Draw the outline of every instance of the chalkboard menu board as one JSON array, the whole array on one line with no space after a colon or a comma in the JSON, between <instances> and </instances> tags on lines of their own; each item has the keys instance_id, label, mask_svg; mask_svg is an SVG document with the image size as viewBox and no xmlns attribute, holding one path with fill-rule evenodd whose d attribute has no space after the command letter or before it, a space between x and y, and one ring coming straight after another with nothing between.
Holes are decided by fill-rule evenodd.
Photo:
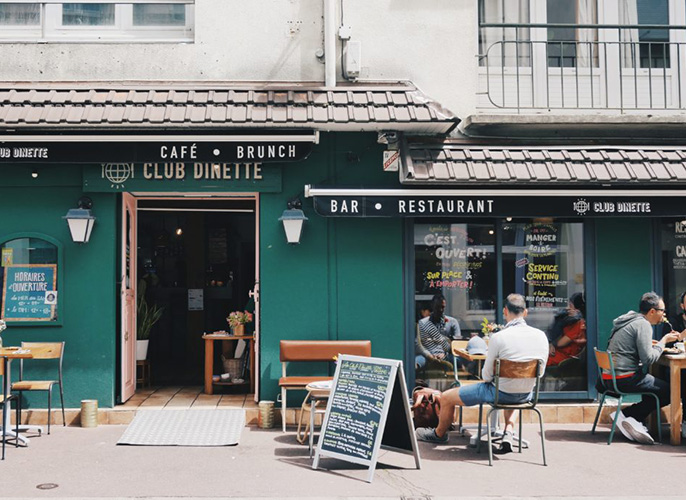
<instances>
[{"instance_id":1,"label":"chalkboard menu board","mask_svg":"<svg viewBox=\"0 0 686 500\"><path fill-rule=\"evenodd\" d=\"M369 465L370 471L368 481L372 480L380 445L390 449L414 454L417 467L420 467L418 450L411 420L410 410L401 362L387 359L341 355L339 358L331 392L313 465L316 470L321 454L355 463ZM384 432L387 420L392 422L393 433Z\"/></svg>"},{"instance_id":2,"label":"chalkboard menu board","mask_svg":"<svg viewBox=\"0 0 686 500\"><path fill-rule=\"evenodd\" d=\"M9 321L49 321L54 319L57 299L56 284L56 264L25 264L23 265L9 265L4 267L4 275L2 319Z\"/></svg>"}]
</instances>

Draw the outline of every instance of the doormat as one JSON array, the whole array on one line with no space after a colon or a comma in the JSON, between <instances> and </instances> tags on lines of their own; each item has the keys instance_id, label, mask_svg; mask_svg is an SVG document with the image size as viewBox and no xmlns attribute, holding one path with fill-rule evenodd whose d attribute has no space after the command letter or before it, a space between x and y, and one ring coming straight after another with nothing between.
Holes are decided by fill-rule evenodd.
<instances>
[{"instance_id":1,"label":"doormat","mask_svg":"<svg viewBox=\"0 0 686 500\"><path fill-rule=\"evenodd\" d=\"M243 409L216 409L212 410L139 410L117 444L122 445L155 446L233 446L239 443L241 432L245 425L245 415Z\"/></svg>"}]
</instances>

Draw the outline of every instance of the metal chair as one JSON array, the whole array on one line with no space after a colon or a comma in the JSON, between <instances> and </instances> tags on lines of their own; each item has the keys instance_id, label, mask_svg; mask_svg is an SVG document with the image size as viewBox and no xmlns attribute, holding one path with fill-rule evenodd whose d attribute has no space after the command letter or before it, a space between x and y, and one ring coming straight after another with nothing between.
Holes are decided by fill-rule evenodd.
<instances>
[{"instance_id":1,"label":"metal chair","mask_svg":"<svg viewBox=\"0 0 686 500\"><path fill-rule=\"evenodd\" d=\"M20 367L19 380L11 385L11 390L19 393L18 404L18 417L20 420L21 412L21 396L24 391L42 391L47 392L48 398L48 417L47 421L48 431L50 435L51 423L51 400L52 388L56 383L59 387L63 421L63 426L66 426L66 422L63 392L63 358L65 342L56 342L52 343L40 342L22 342L22 348L32 349L41 348L40 350L36 350L34 355L33 360L58 360L58 380L24 380L24 360L20 358Z\"/></svg>"},{"instance_id":2,"label":"metal chair","mask_svg":"<svg viewBox=\"0 0 686 500\"><path fill-rule=\"evenodd\" d=\"M492 412L498 410L519 410L519 421L518 452L522 452L522 411L526 410L535 411L539 418L543 461L543 465L547 466L545 451L545 439L542 414L536 407L539 395L541 376L545 366L543 360L537 360L518 362L496 358L495 363L494 383L495 387L495 398L486 416L488 441L489 465L492 466L492 459L491 416ZM528 401L523 403L507 404L499 401L499 385L501 377L511 379L534 378L535 382L533 392L533 397ZM479 404L479 426L477 436L481 436L483 404ZM478 449L480 452L481 439L478 439Z\"/></svg>"},{"instance_id":3,"label":"metal chair","mask_svg":"<svg viewBox=\"0 0 686 500\"><path fill-rule=\"evenodd\" d=\"M0 403L2 406L2 460L5 460L5 449L7 437L7 430L6 423L8 423L9 419L7 414L8 408L11 409L11 401L18 398L12 394L6 394L6 381L4 380L5 364L7 360L3 358L0 358L0 376L2 376L2 395L0 395ZM19 413L19 407L17 403L16 409L17 409L16 421L15 426L16 424L15 432L18 433ZM15 447L18 447L18 439L15 443Z\"/></svg>"},{"instance_id":4,"label":"metal chair","mask_svg":"<svg viewBox=\"0 0 686 500\"><path fill-rule=\"evenodd\" d=\"M601 397L591 433L594 434L605 399L607 396L617 399L617 410L611 426L611 431L608 440L608 445L610 445L613 439L622 403L624 396L635 395L648 395L654 398L656 402L656 414L658 433L658 442L661 442L661 430L660 403L657 395L649 392L636 392L628 393L620 391L617 386L615 370L611 351L601 351L594 347L594 350L598 369L599 377L603 382L602 386L606 389L602 392ZM611 380L603 380L603 369L611 375ZM611 387L607 388L606 383L611 381Z\"/></svg>"}]
</instances>

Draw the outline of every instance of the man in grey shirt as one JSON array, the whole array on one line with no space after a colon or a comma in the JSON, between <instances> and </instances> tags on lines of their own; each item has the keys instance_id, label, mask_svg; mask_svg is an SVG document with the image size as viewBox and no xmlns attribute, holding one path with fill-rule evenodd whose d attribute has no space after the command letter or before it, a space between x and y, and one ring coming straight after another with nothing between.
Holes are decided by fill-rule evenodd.
<instances>
[{"instance_id":1,"label":"man in grey shirt","mask_svg":"<svg viewBox=\"0 0 686 500\"><path fill-rule=\"evenodd\" d=\"M662 323L665 312L664 300L654 292L648 292L642 296L639 306L639 312L630 311L614 320L608 347L613 359L617 381L617 387L620 391L629 393L648 392L658 395L661 407L669 404L670 397L669 384L647 373L649 366L660 358L666 343L675 341L681 337L679 333L673 331L663 336L657 344L652 344L653 330L652 326ZM644 395L641 401L619 412L617 423L623 435L630 440L650 444L654 442L643 422L655 408L654 398ZM611 387L611 374L604 373L597 383L597 389L601 392ZM614 413L610 416L614 419Z\"/></svg>"},{"instance_id":2,"label":"man in grey shirt","mask_svg":"<svg viewBox=\"0 0 686 500\"><path fill-rule=\"evenodd\" d=\"M448 441L448 431L452 422L456 405L471 406L493 402L495 398L494 372L495 362L498 358L513 361L521 361L542 360L544 369L548 354L548 341L545 333L526 324L527 309L524 297L519 294L509 294L506 299L503 315L507 322L504 329L492 335L488 349L487 356L482 369L483 382L450 389L442 393L438 427L434 428L420 427L416 430L417 438L422 441L444 443ZM500 378L498 401L505 403L523 403L530 400L535 383L535 378L516 379ZM516 415L515 410L507 410L504 414L506 424L500 452L512 452L513 432Z\"/></svg>"}]
</instances>

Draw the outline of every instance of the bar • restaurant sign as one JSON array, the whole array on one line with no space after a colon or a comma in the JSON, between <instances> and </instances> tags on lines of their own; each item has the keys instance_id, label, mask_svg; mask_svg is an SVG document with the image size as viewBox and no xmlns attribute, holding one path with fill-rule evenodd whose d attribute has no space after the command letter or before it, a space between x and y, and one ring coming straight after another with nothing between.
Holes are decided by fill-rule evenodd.
<instances>
[{"instance_id":1,"label":"bar \u2022 restaurant sign","mask_svg":"<svg viewBox=\"0 0 686 500\"><path fill-rule=\"evenodd\" d=\"M686 216L684 205L685 197L669 196L665 197L627 196L557 196L553 195L529 196L523 194L518 196L485 196L435 195L427 194L415 195L411 193L396 195L320 195L314 192L314 209L317 214L327 217L535 217L539 216L558 217L630 217L653 216Z\"/></svg>"}]
</instances>

